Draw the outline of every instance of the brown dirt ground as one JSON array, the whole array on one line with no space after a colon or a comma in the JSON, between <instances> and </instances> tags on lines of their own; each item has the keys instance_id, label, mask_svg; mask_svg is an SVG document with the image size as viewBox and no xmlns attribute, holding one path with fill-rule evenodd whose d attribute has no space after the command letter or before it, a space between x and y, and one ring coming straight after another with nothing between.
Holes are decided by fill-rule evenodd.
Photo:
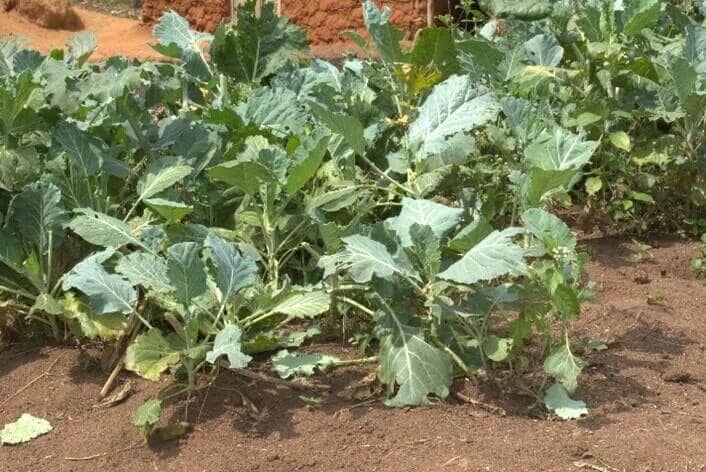
<instances>
[{"instance_id":1,"label":"brown dirt ground","mask_svg":"<svg viewBox=\"0 0 706 472\"><path fill-rule=\"evenodd\" d=\"M97 368L80 367L81 348L57 347L33 348L32 344L16 344L0 355L0 425L14 420L25 411L49 419L55 427L54 431L23 446L0 447L0 471L48 471L145 470L168 471L564 471L706 471L706 368L704 348L706 341L706 285L694 278L687 261L695 254L693 244L663 239L653 242L652 257L638 263L631 258L630 244L617 237L583 241L593 258L588 271L597 285L597 301L586 306L575 334L608 343L609 349L584 355L591 365L583 376L576 396L589 403L590 416L570 423L526 414L526 401L507 394L465 389L486 406L445 401L431 407L395 410L376 403L358 406L335 396L349 383L364 376L369 368L344 368L318 380L330 382L332 388L323 405L309 409L293 390L247 382L232 375L221 375L216 385L193 401L189 420L196 425L190 435L176 442L142 445L130 419L133 410L170 380L158 384L143 382L123 373L121 382L131 379L137 392L124 403L109 409L92 409L105 375ZM242 389L262 412L259 416L243 407L236 389ZM166 417L181 418L183 404L169 407ZM649 295L663 294L664 305L648 304ZM55 363L51 370L13 398L9 398ZM342 350L331 346L314 346L318 349Z\"/></svg>"},{"instance_id":2,"label":"brown dirt ground","mask_svg":"<svg viewBox=\"0 0 706 472\"><path fill-rule=\"evenodd\" d=\"M94 33L98 47L91 59L98 61L117 55L144 60L162 58L148 44L155 42L152 36L152 27L141 23L136 20L117 17L75 6L74 8L85 26L84 31L90 31ZM28 46L45 53L53 49L64 47L68 39L78 32L46 29L32 23L15 11L0 12L0 38L16 36L24 38L28 41ZM311 52L312 56L332 59L344 56L357 50L350 44L326 44L319 46L314 46Z\"/></svg>"}]
</instances>

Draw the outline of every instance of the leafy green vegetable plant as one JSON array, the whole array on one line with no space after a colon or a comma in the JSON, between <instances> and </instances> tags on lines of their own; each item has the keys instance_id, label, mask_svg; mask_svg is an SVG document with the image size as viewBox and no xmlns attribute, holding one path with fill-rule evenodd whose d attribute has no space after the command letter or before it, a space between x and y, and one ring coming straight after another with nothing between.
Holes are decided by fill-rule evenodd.
<instances>
[{"instance_id":1,"label":"leafy green vegetable plant","mask_svg":"<svg viewBox=\"0 0 706 472\"><path fill-rule=\"evenodd\" d=\"M390 22L391 12L367 0L362 6L368 37L349 33L364 55L333 63L306 57L306 33L277 15L271 2L246 1L214 35L194 31L180 15L168 11L155 27L155 49L170 60L140 63L119 58L89 63L95 43L90 35L79 35L45 57L14 40L0 44L0 317L10 309L23 328L45 327L59 341L74 336L114 343L113 375L123 368L152 381L170 371L176 380L135 412L133 422L147 438L157 424L166 401L186 397L211 384L222 369L266 379L247 370L256 361L269 363L282 382L347 365L375 362L390 406L427 404L448 395L455 377L490 378L526 394L567 420L587 413L587 405L573 398L584 363L574 352L570 327L592 290L583 273L585 260L569 227L551 212L571 217L582 227L618 225L635 234L659 227L701 235L705 200L704 114L706 93L703 10L687 1L678 6L654 0L553 2L501 1L462 2L464 27L432 27L421 30L410 45ZM316 320L345 328L350 316L358 320L362 358L346 360L296 349L323 331Z\"/></svg>"}]
</instances>

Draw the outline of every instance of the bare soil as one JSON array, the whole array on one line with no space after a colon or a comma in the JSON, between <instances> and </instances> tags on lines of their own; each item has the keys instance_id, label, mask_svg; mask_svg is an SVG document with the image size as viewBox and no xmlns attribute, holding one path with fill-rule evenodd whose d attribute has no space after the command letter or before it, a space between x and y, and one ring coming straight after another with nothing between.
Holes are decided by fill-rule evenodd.
<instances>
[{"instance_id":1,"label":"bare soil","mask_svg":"<svg viewBox=\"0 0 706 472\"><path fill-rule=\"evenodd\" d=\"M90 60L99 61L114 56L123 56L143 60L163 58L148 45L155 42L152 33L152 27L133 19L118 17L82 7L73 6L84 26L83 31L94 32L98 48ZM27 46L45 53L57 48L64 48L67 40L79 31L57 30L47 29L31 22L14 10L0 13L0 38L21 37L27 40ZM311 56L316 57L335 59L358 51L351 43L335 43L333 44L323 44L311 47Z\"/></svg>"},{"instance_id":2,"label":"bare soil","mask_svg":"<svg viewBox=\"0 0 706 472\"><path fill-rule=\"evenodd\" d=\"M589 404L590 416L566 423L542 414L528 414L528 400L496 389L461 387L475 402L441 401L431 407L396 410L384 407L379 399L360 405L336 395L373 368L359 367L339 370L317 380L332 385L321 406L308 407L297 392L268 384L257 384L227 373L190 403L189 420L194 426L188 437L170 442L152 441L145 446L129 420L135 408L170 382L149 383L123 373L118 383L131 382L136 392L123 403L111 408L93 408L105 376L97 366L86 366L86 348L58 346L40 348L28 343L14 345L0 355L0 425L14 420L26 412L49 419L55 431L22 446L0 447L0 471L94 471L98 470L217 471L575 471L706 471L706 369L704 347L706 340L706 285L694 278L687 261L696 253L692 244L674 240L647 241L655 247L641 262L633 260L630 243L618 238L603 238L583 242L594 258L588 269L597 286L597 301L587 305L576 327L576 336L607 343L608 350L583 353L589 364L576 395ZM165 421L182 419L184 402L169 406ZM355 355L340 346L313 346L344 355ZM243 391L261 413L244 406L238 391ZM653 304L657 294L664 297L663 304Z\"/></svg>"},{"instance_id":3,"label":"bare soil","mask_svg":"<svg viewBox=\"0 0 706 472\"><path fill-rule=\"evenodd\" d=\"M141 24L137 21L124 18L120 18L84 9L80 7L73 7L84 26L83 31L89 31L94 33L98 47L91 59L100 60L113 56L118 55L145 60L160 57L148 44L153 42L151 28ZM0 37L18 36L26 39L28 46L45 53L53 49L65 47L66 41L78 31L54 30L44 28L31 22L16 11L0 13Z\"/></svg>"}]
</instances>

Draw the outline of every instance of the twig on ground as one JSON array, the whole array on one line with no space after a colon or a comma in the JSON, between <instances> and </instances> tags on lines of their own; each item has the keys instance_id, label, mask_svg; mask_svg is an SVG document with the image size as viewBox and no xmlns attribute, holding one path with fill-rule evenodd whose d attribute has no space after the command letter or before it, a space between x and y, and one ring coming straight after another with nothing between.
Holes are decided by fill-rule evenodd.
<instances>
[{"instance_id":1,"label":"twig on ground","mask_svg":"<svg viewBox=\"0 0 706 472\"><path fill-rule=\"evenodd\" d=\"M68 461L87 461L95 459L106 456L108 454L106 453L98 453L100 454L95 454L90 456L82 457L65 457L64 459Z\"/></svg>"},{"instance_id":2,"label":"twig on ground","mask_svg":"<svg viewBox=\"0 0 706 472\"><path fill-rule=\"evenodd\" d=\"M471 404L487 411L491 413L500 415L501 416L506 416L507 414L503 408L485 403L474 399L467 396L459 392L453 392L452 395L458 400L462 402Z\"/></svg>"},{"instance_id":3,"label":"twig on ground","mask_svg":"<svg viewBox=\"0 0 706 472\"><path fill-rule=\"evenodd\" d=\"M201 419L202 414L212 386L213 386L213 384L209 384L204 395L204 398L201 406L196 420L196 424L199 424Z\"/></svg>"},{"instance_id":4,"label":"twig on ground","mask_svg":"<svg viewBox=\"0 0 706 472\"><path fill-rule=\"evenodd\" d=\"M306 384L290 381L269 376L259 373L244 369L230 369L240 375L250 378L254 380L273 384L283 386L297 390L329 390L331 386L323 384ZM227 367L227 363L223 365Z\"/></svg>"},{"instance_id":5,"label":"twig on ground","mask_svg":"<svg viewBox=\"0 0 706 472\"><path fill-rule=\"evenodd\" d=\"M461 455L453 457L443 464L442 467L445 467L450 465L462 457Z\"/></svg>"},{"instance_id":6,"label":"twig on ground","mask_svg":"<svg viewBox=\"0 0 706 472\"><path fill-rule=\"evenodd\" d=\"M45 377L50 375L50 372L58 362L63 356L63 354L57 357L45 371L33 379L24 386L14 393L7 398L0 402L0 409L11 400L15 398L34 384Z\"/></svg>"},{"instance_id":7,"label":"twig on ground","mask_svg":"<svg viewBox=\"0 0 706 472\"><path fill-rule=\"evenodd\" d=\"M120 348L124 350L118 362L103 386L99 394L99 398L104 399L112 388L114 383L124 366L126 353L127 348L137 336L141 323L139 317L133 317L131 324L128 328L128 334L126 338L126 342Z\"/></svg>"},{"instance_id":8,"label":"twig on ground","mask_svg":"<svg viewBox=\"0 0 706 472\"><path fill-rule=\"evenodd\" d=\"M141 445L143 443L139 442L130 446L115 450L116 451L109 451L101 453L94 454L89 456L79 457L64 457L64 460L69 461L87 461L97 459L102 457L106 457L133 449Z\"/></svg>"},{"instance_id":9,"label":"twig on ground","mask_svg":"<svg viewBox=\"0 0 706 472\"><path fill-rule=\"evenodd\" d=\"M605 467L598 465L585 462L574 462L573 465L578 468L582 469L586 469L593 470L600 472L615 472L619 470L608 466Z\"/></svg>"}]
</instances>

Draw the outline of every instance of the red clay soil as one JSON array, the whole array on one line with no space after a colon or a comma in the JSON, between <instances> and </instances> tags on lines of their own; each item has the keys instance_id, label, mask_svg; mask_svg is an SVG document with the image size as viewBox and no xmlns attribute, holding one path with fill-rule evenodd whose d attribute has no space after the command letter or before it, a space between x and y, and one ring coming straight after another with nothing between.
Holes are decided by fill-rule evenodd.
<instances>
[{"instance_id":1,"label":"red clay soil","mask_svg":"<svg viewBox=\"0 0 706 472\"><path fill-rule=\"evenodd\" d=\"M230 18L231 8L231 0L143 0L142 7L142 19L147 23L153 23L159 20L162 14L169 9L173 9L188 20L191 25L198 30L214 32L221 22Z\"/></svg>"},{"instance_id":2,"label":"red clay soil","mask_svg":"<svg viewBox=\"0 0 706 472\"><path fill-rule=\"evenodd\" d=\"M95 34L98 47L91 60L102 60L112 56L122 56L144 60L162 58L148 44L153 43L152 26L145 25L136 20L121 18L77 7L73 7L86 27L84 31L91 31ZM77 32L71 31L46 29L32 23L14 11L0 12L0 38L19 36L27 39L27 46L46 53L55 48L63 48L70 37ZM350 43L334 43L311 47L312 56L331 59L339 58L348 54L356 52L356 48Z\"/></svg>"},{"instance_id":3,"label":"red clay soil","mask_svg":"<svg viewBox=\"0 0 706 472\"><path fill-rule=\"evenodd\" d=\"M153 42L151 27L142 25L136 20L115 17L80 8L74 7L84 25L84 31L90 31L94 33L98 47L91 59L98 60L103 59L116 55L122 55L127 57L145 59L160 56L147 45ZM64 47L67 40L76 33L75 31L59 30L50 30L34 24L15 11L0 12L0 37L19 36L26 39L29 47L45 52L58 48Z\"/></svg>"},{"instance_id":4,"label":"red clay soil","mask_svg":"<svg viewBox=\"0 0 706 472\"><path fill-rule=\"evenodd\" d=\"M0 424L11 422L26 412L49 419L55 430L23 446L0 446L0 470L16 472L54 471L91 472L98 470L219 471L577 471L706 471L706 285L695 279L687 263L695 252L691 244L667 240L653 241L652 257L635 263L625 240L609 238L583 242L594 258L588 269L597 286L597 301L586 306L575 335L607 343L608 350L582 353L590 363L575 395L588 403L591 415L577 421L561 422L538 412L533 417L527 414L528 399L492 389L463 387L465 394L477 402L442 401L431 407L398 410L385 408L379 401L363 405L340 399L336 394L370 370L365 368L341 369L318 379L332 385L321 406L307 407L297 392L267 384L257 384L229 374L221 376L216 385L193 400L188 420L196 426L188 437L172 442L143 444L129 420L134 409L170 381L149 384L124 373L118 382L132 381L136 393L114 408L94 408L105 373L79 360L87 356L81 348L57 347L34 348L31 344L17 344L0 354ZM170 406L165 419L180 420L184 412L183 404ZM243 406L237 390L243 391L262 413ZM314 346L347 355L354 355L330 346ZM654 304L655 295L664 295L663 305Z\"/></svg>"},{"instance_id":5,"label":"red clay soil","mask_svg":"<svg viewBox=\"0 0 706 472\"><path fill-rule=\"evenodd\" d=\"M282 0L282 14L300 26L308 30L309 39L312 44L328 44L343 41L342 33L351 30L363 33L365 29L360 0ZM394 25L408 32L408 40L415 31L426 25L426 1L414 0L395 0L378 2L380 6L391 6L393 14L391 20Z\"/></svg>"},{"instance_id":6,"label":"red clay soil","mask_svg":"<svg viewBox=\"0 0 706 472\"><path fill-rule=\"evenodd\" d=\"M281 13L299 26L307 29L310 42L315 45L338 43L344 40L342 33L351 30L364 33L364 23L360 0L281 0ZM173 9L186 18L198 29L214 32L221 21L229 19L231 0L144 0L142 8L142 20L147 23L156 22L165 10ZM410 39L414 32L425 25L427 20L427 2L423 0L385 0L378 3L382 6L390 6L393 12L392 23L408 32Z\"/></svg>"}]
</instances>

